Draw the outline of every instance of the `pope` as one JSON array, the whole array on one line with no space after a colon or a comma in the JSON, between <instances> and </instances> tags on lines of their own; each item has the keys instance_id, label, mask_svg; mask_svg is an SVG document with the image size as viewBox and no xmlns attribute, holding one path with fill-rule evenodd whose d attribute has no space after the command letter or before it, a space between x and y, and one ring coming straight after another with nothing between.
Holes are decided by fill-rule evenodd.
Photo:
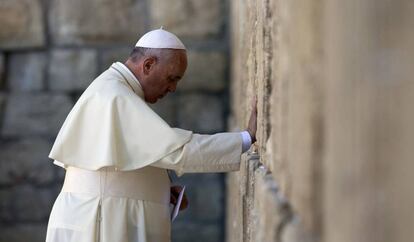
<instances>
[{"instance_id":1,"label":"pope","mask_svg":"<svg viewBox=\"0 0 414 242\"><path fill-rule=\"evenodd\" d=\"M50 215L47 229L46 242L169 242L171 237L170 203L175 203L181 187L172 186L168 171L174 171L179 177L185 173L202 172L227 172L240 170L240 155L249 149L256 139L257 114L256 101L252 100L252 111L248 126L244 132L224 132L211 135L197 134L190 131L171 127L150 108L148 103L154 103L168 94L175 91L187 68L187 58L185 46L175 35L161 28L147 33L140 38L125 63L118 62L114 63L88 86L69 113L58 134L49 155L55 164L66 169L64 182L61 191L55 201ZM181 210L188 205L185 197Z\"/></svg>"}]
</instances>

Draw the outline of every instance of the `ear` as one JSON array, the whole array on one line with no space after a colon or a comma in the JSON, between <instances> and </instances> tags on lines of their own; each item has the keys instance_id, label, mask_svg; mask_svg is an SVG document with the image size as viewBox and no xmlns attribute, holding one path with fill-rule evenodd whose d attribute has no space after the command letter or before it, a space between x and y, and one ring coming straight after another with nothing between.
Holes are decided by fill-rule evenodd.
<instances>
[{"instance_id":1,"label":"ear","mask_svg":"<svg viewBox=\"0 0 414 242\"><path fill-rule=\"evenodd\" d=\"M154 67L154 66L157 62L157 58L155 57L150 57L146 59L145 59L143 63L143 73L147 75L149 74Z\"/></svg>"}]
</instances>

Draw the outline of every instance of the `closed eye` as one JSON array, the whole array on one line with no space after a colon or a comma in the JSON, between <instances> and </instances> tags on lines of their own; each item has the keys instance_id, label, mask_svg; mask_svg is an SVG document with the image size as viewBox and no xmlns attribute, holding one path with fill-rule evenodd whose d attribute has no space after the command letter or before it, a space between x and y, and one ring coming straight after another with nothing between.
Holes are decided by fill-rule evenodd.
<instances>
[{"instance_id":1,"label":"closed eye","mask_svg":"<svg viewBox=\"0 0 414 242\"><path fill-rule=\"evenodd\" d=\"M177 82L181 79L179 77L175 77L175 78L170 77L169 79L169 83L170 81L171 83L173 82Z\"/></svg>"}]
</instances>

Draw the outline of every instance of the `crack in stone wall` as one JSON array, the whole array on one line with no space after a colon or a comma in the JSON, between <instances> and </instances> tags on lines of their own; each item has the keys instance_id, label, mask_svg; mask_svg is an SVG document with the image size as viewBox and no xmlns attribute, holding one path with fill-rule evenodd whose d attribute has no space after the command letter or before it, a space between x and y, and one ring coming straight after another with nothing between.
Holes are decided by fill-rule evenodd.
<instances>
[{"instance_id":1,"label":"crack in stone wall","mask_svg":"<svg viewBox=\"0 0 414 242\"><path fill-rule=\"evenodd\" d=\"M227 177L228 196L227 229L226 237L228 242L245 241L294 242L391 241L408 242L414 238L412 227L414 218L410 208L414 202L414 191L410 182L410 175L403 171L414 169L413 157L414 131L412 123L414 112L411 107L414 100L413 69L407 66L414 66L414 34L408 26L414 22L414 3L407 0L372 0L364 1L318 0L314 1L286 0L236 0L231 2L231 37L232 55L231 112L230 127L236 131L246 128L251 109L250 103L254 96L258 96L258 141L253 150L258 154L244 156L240 172L235 172Z\"/></svg>"}]
</instances>

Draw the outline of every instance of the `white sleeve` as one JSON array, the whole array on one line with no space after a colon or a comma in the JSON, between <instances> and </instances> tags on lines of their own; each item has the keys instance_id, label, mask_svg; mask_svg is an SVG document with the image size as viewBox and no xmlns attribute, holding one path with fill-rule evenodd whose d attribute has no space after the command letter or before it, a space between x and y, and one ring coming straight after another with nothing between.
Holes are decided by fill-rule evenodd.
<instances>
[{"instance_id":1,"label":"white sleeve","mask_svg":"<svg viewBox=\"0 0 414 242\"><path fill-rule=\"evenodd\" d=\"M193 134L191 140L181 148L168 155L151 165L156 167L174 170L179 177L185 173L196 172L223 172L236 171L240 169L240 160L244 138L241 132L225 132L212 135Z\"/></svg>"},{"instance_id":2,"label":"white sleeve","mask_svg":"<svg viewBox=\"0 0 414 242\"><path fill-rule=\"evenodd\" d=\"M248 131L243 131L242 133L241 131L242 139L242 153L246 152L250 148L252 144L252 140L250 135Z\"/></svg>"}]
</instances>

